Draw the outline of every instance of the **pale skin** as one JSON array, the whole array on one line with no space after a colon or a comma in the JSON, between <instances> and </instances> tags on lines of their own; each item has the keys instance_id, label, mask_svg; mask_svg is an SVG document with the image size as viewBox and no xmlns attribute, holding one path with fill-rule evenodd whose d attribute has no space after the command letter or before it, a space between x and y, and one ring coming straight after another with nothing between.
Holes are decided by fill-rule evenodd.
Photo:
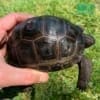
<instances>
[{"instance_id":1,"label":"pale skin","mask_svg":"<svg viewBox=\"0 0 100 100\"><path fill-rule=\"evenodd\" d=\"M8 64L7 63L5 60L5 57L4 59L6 52L6 45L1 49L0 50L0 88L2 88L12 86L27 85L29 85L37 83L43 83L47 81L48 79L48 73L37 71L32 69L22 68L18 68ZM8 31L10 31L16 24L21 22L27 19L27 18L31 17L30 15L19 13L14 13L10 14L4 17L0 18L0 41L7 33L8 35Z\"/></svg>"}]
</instances>

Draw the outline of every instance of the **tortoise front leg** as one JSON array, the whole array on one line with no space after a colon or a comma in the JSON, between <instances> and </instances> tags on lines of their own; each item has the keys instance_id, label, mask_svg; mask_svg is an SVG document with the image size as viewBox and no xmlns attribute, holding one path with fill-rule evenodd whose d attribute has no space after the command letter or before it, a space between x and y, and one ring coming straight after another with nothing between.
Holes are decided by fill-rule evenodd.
<instances>
[{"instance_id":1,"label":"tortoise front leg","mask_svg":"<svg viewBox=\"0 0 100 100\"><path fill-rule=\"evenodd\" d=\"M86 89L90 78L91 70L92 65L90 60L83 56L81 60L78 64L79 70L78 80L77 87L78 88L82 90L85 90Z\"/></svg>"}]
</instances>

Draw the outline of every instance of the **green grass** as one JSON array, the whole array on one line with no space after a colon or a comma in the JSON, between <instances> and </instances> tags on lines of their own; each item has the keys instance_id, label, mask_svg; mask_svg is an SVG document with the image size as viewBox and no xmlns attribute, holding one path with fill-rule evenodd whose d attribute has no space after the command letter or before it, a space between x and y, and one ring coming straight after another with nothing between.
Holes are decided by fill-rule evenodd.
<instances>
[{"instance_id":1,"label":"green grass","mask_svg":"<svg viewBox=\"0 0 100 100\"><path fill-rule=\"evenodd\" d=\"M84 28L85 33L93 35L96 40L96 44L90 48L86 50L85 55L91 59L92 59L93 65L93 69L90 82L89 84L89 88L84 92L79 91L81 90L76 89L77 76L78 72L77 65L74 67L57 72L53 73L50 73L50 78L48 82L44 84L39 84L35 85L35 92L36 92L35 96L35 100L100 100L100 4L99 0L43 0L20 0L0 0L0 16L4 16L9 13L14 12L23 12L32 14L34 16L41 15L45 15L45 14L49 15L53 15L61 17L67 19L76 24L79 25ZM77 9L77 5L82 2L83 2L87 4L93 4L95 5L95 9L93 13L91 14L87 13L83 14L80 14ZM18 93L18 95L13 97L13 100L29 100L30 97L32 97L32 95L26 96L26 94L24 93ZM6 96L4 93L3 96L4 94L6 98ZM10 93L13 94L13 92Z\"/></svg>"}]
</instances>

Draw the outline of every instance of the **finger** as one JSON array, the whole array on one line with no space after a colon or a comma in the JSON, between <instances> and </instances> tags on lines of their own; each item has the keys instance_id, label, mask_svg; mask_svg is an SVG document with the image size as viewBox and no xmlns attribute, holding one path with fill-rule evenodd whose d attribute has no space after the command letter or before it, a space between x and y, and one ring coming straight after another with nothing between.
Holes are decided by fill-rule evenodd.
<instances>
[{"instance_id":1,"label":"finger","mask_svg":"<svg viewBox=\"0 0 100 100\"><path fill-rule=\"evenodd\" d=\"M16 24L25 20L28 18L33 17L31 15L20 13L14 13L10 14L0 19L0 31L1 29L7 31L11 29L12 28L14 28L12 27L16 25Z\"/></svg>"},{"instance_id":2,"label":"finger","mask_svg":"<svg viewBox=\"0 0 100 100\"><path fill-rule=\"evenodd\" d=\"M4 72L2 71L0 74L0 87L16 86L21 85L30 85L36 83L42 83L47 81L48 79L48 74L44 72L40 72L35 70L28 69L24 69L12 67L10 65L6 64L5 65L3 68Z\"/></svg>"},{"instance_id":3,"label":"finger","mask_svg":"<svg viewBox=\"0 0 100 100\"><path fill-rule=\"evenodd\" d=\"M0 59L2 57L5 61L6 51L6 46L5 44L1 50L0 48Z\"/></svg>"}]
</instances>

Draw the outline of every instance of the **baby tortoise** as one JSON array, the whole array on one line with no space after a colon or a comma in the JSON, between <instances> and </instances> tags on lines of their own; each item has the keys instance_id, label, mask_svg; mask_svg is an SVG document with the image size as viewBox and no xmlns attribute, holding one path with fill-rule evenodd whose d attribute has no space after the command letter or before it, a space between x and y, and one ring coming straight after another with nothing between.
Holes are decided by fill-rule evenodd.
<instances>
[{"instance_id":1,"label":"baby tortoise","mask_svg":"<svg viewBox=\"0 0 100 100\"><path fill-rule=\"evenodd\" d=\"M95 41L93 37L84 33L82 29L79 26L75 25L67 20L53 16L49 16L46 15L42 16L41 16L30 18L27 20L17 25L13 30L11 35L8 40L7 45L7 53L8 63L13 65L15 66L24 67L24 68L28 66L28 67L39 70L48 72L51 71L57 71L66 68L70 67L74 64L78 64L79 71L77 87L80 89L86 89L90 77L91 69L91 61L86 58L83 53L85 49L89 47L95 43Z\"/></svg>"}]
</instances>

